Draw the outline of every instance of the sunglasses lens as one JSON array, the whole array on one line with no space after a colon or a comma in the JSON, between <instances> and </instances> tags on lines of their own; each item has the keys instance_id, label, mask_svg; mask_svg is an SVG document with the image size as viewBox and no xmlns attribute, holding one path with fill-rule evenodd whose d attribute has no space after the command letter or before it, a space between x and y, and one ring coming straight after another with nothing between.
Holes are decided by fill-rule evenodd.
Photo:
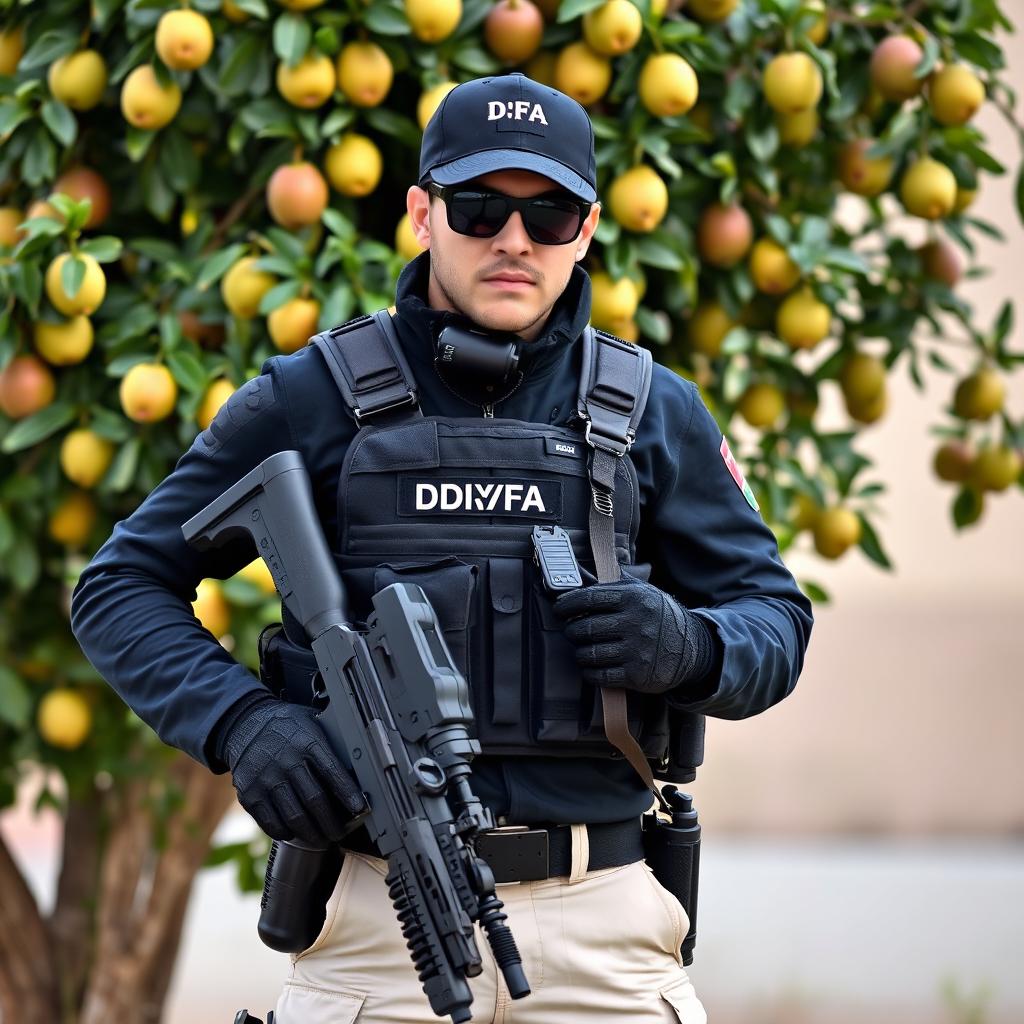
<instances>
[{"instance_id":1,"label":"sunglasses lens","mask_svg":"<svg viewBox=\"0 0 1024 1024\"><path fill-rule=\"evenodd\" d=\"M524 221L528 232L533 240L541 244L564 244L574 239L580 230L582 215L580 207L574 203L537 199L526 208Z\"/></svg>"},{"instance_id":2,"label":"sunglasses lens","mask_svg":"<svg viewBox=\"0 0 1024 1024\"><path fill-rule=\"evenodd\" d=\"M472 237L489 238L498 234L507 222L513 205L506 196L492 193L460 191L448 196L446 202L450 227L458 233ZM578 234L585 214L580 206L572 202L537 198L520 207L527 232L532 240L540 244L563 244L573 240Z\"/></svg>"},{"instance_id":3,"label":"sunglasses lens","mask_svg":"<svg viewBox=\"0 0 1024 1024\"><path fill-rule=\"evenodd\" d=\"M451 228L458 233L481 238L492 237L500 231L509 215L509 207L504 197L493 194L469 192L460 192L453 195L448 201L449 221Z\"/></svg>"}]
</instances>

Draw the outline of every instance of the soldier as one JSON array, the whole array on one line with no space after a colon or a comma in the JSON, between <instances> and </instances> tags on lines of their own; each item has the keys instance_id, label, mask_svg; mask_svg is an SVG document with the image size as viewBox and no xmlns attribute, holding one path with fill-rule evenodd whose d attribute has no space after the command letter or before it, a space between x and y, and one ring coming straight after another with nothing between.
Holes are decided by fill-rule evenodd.
<instances>
[{"instance_id":1,"label":"soldier","mask_svg":"<svg viewBox=\"0 0 1024 1024\"><path fill-rule=\"evenodd\" d=\"M189 604L202 577L227 578L253 558L251 543L201 553L184 545L180 526L232 483L275 452L296 448L309 468L317 510L354 606L365 617L373 592L397 580L419 583L432 601L453 657L469 682L482 754L474 761L474 786L499 823L487 846L533 993L513 1004L491 960L473 981L473 1021L537 1024L605 1019L703 1024L706 1015L684 968L680 947L689 925L684 909L644 862L640 818L653 802L646 776L689 779L699 761L702 715L736 719L759 713L791 693L801 669L813 618L720 431L692 384L652 361L645 350L589 329L591 282L581 266L599 221L593 129L586 111L571 98L516 73L462 84L448 94L424 132L418 181L406 195L413 230L426 251L404 268L393 313L356 319L291 355L268 359L261 375L240 388L137 511L121 523L81 576L72 604L73 631L95 667L159 736L217 772L230 771L241 804L269 836L336 844L364 797L326 740L310 706L313 663L300 628L287 620L267 645L263 686L194 619ZM417 1024L434 1020L413 969L384 885L385 863L358 831L345 837L342 870L319 938L293 960L277 1012L278 1024ZM537 525L566 529L590 584L553 599L538 582L529 537ZM542 834L547 867L529 870L516 855L522 825ZM603 694L626 691L622 720L604 716Z\"/></svg>"}]
</instances>

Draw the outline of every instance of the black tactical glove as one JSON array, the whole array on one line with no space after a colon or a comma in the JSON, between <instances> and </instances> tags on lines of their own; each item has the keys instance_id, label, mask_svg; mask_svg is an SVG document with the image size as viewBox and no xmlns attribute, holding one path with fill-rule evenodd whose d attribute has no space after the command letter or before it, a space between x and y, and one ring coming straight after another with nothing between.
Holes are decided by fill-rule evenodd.
<instances>
[{"instance_id":1,"label":"black tactical glove","mask_svg":"<svg viewBox=\"0 0 1024 1024\"><path fill-rule=\"evenodd\" d=\"M228 765L239 801L264 832L274 839L297 840L323 848L339 841L346 823L367 806L358 784L332 750L312 708L261 697L253 703L244 704L220 727L216 747L217 756Z\"/></svg>"},{"instance_id":2,"label":"black tactical glove","mask_svg":"<svg viewBox=\"0 0 1024 1024\"><path fill-rule=\"evenodd\" d=\"M563 594L553 604L554 611L566 622L564 633L576 647L576 656L584 681L595 686L621 687L649 694L661 694L680 686L682 696L694 699L710 695L717 686L713 674L720 660L720 643L706 623L657 587L625 574L620 581L589 585Z\"/></svg>"}]
</instances>

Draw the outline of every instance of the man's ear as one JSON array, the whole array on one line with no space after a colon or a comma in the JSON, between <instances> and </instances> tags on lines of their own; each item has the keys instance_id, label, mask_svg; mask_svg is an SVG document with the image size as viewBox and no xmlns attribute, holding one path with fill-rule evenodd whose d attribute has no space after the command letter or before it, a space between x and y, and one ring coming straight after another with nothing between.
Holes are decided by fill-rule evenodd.
<instances>
[{"instance_id":1,"label":"man's ear","mask_svg":"<svg viewBox=\"0 0 1024 1024\"><path fill-rule=\"evenodd\" d=\"M407 210L413 232L419 244L427 250L430 246L430 226L429 222L430 202L429 192L415 185L409 188L407 194Z\"/></svg>"},{"instance_id":2,"label":"man's ear","mask_svg":"<svg viewBox=\"0 0 1024 1024\"><path fill-rule=\"evenodd\" d=\"M599 203L595 202L583 223L580 234L576 241L576 261L578 262L584 258L589 248L590 243L598 223L601 208Z\"/></svg>"}]
</instances>

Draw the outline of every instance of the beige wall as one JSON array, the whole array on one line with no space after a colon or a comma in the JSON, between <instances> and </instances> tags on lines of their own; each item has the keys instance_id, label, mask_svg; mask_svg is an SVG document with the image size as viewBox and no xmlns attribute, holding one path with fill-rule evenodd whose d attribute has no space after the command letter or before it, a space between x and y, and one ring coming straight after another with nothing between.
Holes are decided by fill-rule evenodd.
<instances>
[{"instance_id":1,"label":"beige wall","mask_svg":"<svg viewBox=\"0 0 1024 1024\"><path fill-rule=\"evenodd\" d=\"M694 787L708 825L726 831L807 832L860 831L909 833L950 829L1003 834L1024 834L1024 670L1024 494L1018 491L992 497L980 524L956 535L948 517L952 491L931 475L930 460L937 441L927 432L951 397L951 377L932 372L925 396L917 393L902 373L893 383L889 415L863 434L863 450L877 462L877 476L889 487L879 531L896 568L894 576L878 571L857 551L835 564L824 564L801 545L786 556L797 577L817 580L833 593L834 605L819 609L806 667L796 692L779 706L748 722L709 722L707 763ZM1006 246L979 237L979 264L993 269L987 278L962 284L958 290L977 307L979 325L990 325L1005 298L1019 299L1024 256L1024 231L1013 207L1014 174L986 179L972 212L1001 226L1008 238ZM1015 170L1021 158L1017 140L989 103L976 118L998 158ZM1012 86L1024 94L1024 38L1005 39ZM1017 419L1024 415L1024 370L1011 381L1010 411ZM822 404L823 423L845 426L837 394L830 392ZM1012 347L1024 352L1024 306L1019 305ZM917 240L924 235L919 224L905 224L907 238Z\"/></svg>"}]
</instances>

